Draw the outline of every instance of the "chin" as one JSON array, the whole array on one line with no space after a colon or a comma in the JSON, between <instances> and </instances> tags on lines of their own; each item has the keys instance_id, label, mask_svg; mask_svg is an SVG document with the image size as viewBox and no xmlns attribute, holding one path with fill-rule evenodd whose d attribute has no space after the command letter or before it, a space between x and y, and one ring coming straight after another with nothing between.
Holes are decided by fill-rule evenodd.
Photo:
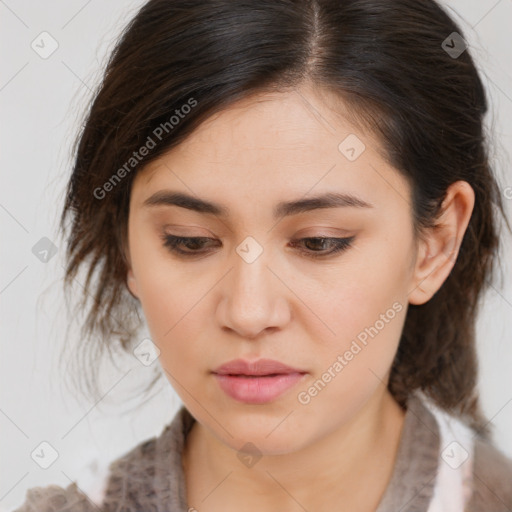
<instances>
[{"instance_id":1,"label":"chin","mask_svg":"<svg viewBox=\"0 0 512 512\"><path fill-rule=\"evenodd\" d=\"M288 420L282 421L289 413L281 415L277 422L275 416L267 418L269 419L256 421L247 415L239 418L234 418L230 421L225 415L225 421L223 425L233 438L223 430L214 425L217 437L226 445L230 446L234 450L238 452L246 450L250 452L253 449L262 455L282 455L296 451L302 447L306 442L304 428L299 428L296 424L288 423Z\"/></svg>"}]
</instances>

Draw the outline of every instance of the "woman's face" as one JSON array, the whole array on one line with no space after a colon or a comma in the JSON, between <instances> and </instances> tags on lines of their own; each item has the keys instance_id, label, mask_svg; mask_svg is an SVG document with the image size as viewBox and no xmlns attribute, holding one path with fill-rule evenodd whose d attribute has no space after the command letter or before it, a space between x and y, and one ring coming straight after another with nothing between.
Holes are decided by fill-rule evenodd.
<instances>
[{"instance_id":1,"label":"woman's face","mask_svg":"<svg viewBox=\"0 0 512 512\"><path fill-rule=\"evenodd\" d=\"M237 450L250 440L263 454L284 453L304 447L349 422L377 393L383 393L406 316L409 292L414 288L413 274L416 257L409 186L405 180L381 158L376 141L339 117L311 90L260 95L244 100L204 122L186 141L146 167L134 180L130 201L128 286L140 300L152 339L160 351L160 363L172 385L194 417L222 442ZM252 361L262 358L276 360L298 371L279 377L220 377L213 372L222 364L237 359ZM164 200L145 203L155 194L177 194L191 196L187 208ZM205 238L178 244L176 252L164 244L165 236ZM338 245L335 239L349 239L349 245Z\"/></svg>"}]
</instances>

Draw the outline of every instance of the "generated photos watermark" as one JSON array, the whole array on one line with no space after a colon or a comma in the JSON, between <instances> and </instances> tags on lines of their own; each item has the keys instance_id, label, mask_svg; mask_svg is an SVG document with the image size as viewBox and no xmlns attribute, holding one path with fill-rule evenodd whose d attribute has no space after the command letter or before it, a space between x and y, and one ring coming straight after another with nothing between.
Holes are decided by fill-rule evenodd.
<instances>
[{"instance_id":1,"label":"generated photos watermark","mask_svg":"<svg viewBox=\"0 0 512 512\"><path fill-rule=\"evenodd\" d=\"M369 338L373 339L403 308L403 305L397 301L385 313L381 314L378 320L371 326L367 327L356 336L356 339L352 340L350 347L342 354L338 355L336 359L316 381L306 390L300 391L297 396L299 403L303 405L309 404L313 398L319 394L354 358L358 354L368 345Z\"/></svg>"},{"instance_id":2,"label":"generated photos watermark","mask_svg":"<svg viewBox=\"0 0 512 512\"><path fill-rule=\"evenodd\" d=\"M137 151L133 151L132 155L108 180L104 182L102 186L94 189L93 194L96 199L101 200L119 184L124 177L128 174L151 152L164 137L165 135L170 133L191 111L198 103L192 96L179 109L175 109L175 114L171 115L168 121L162 123L153 130L152 134L148 136L145 142Z\"/></svg>"}]
</instances>

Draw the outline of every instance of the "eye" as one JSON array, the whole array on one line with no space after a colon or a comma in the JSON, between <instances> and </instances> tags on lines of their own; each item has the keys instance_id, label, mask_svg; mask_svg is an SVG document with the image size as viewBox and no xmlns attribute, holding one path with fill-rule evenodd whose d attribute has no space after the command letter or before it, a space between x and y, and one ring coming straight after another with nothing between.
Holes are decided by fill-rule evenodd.
<instances>
[{"instance_id":1,"label":"eye","mask_svg":"<svg viewBox=\"0 0 512 512\"><path fill-rule=\"evenodd\" d=\"M320 245L320 250L311 249L301 250L301 252L307 253L308 256L316 258L326 257L343 251L349 248L356 236L346 238L320 237L313 237L303 238L292 242L293 246L297 245L297 242L305 242L305 245L311 247L317 247ZM325 252L322 250L325 246L327 242L332 248ZM316 242L320 242L320 244L315 243Z\"/></svg>"},{"instance_id":2,"label":"eye","mask_svg":"<svg viewBox=\"0 0 512 512\"><path fill-rule=\"evenodd\" d=\"M356 236L345 238L321 237L311 237L295 240L290 243L294 247L302 243L307 247L314 247L312 248L300 249L300 252L304 253L309 257L317 258L329 256L343 251L349 248ZM214 239L206 237L187 237L165 234L163 237L164 246L176 254L187 256L192 256L207 252L209 252L204 250L206 244L210 241L215 242ZM330 245L330 250L325 249L326 244ZM184 247L189 250L183 250ZM319 244L314 242L320 242Z\"/></svg>"},{"instance_id":3,"label":"eye","mask_svg":"<svg viewBox=\"0 0 512 512\"><path fill-rule=\"evenodd\" d=\"M194 255L205 251L201 251L206 243L210 240L214 241L215 240L207 237L186 237L171 235L163 235L164 246L171 250L173 252L177 254L184 255ZM187 246L189 250L184 250L179 247Z\"/></svg>"}]
</instances>

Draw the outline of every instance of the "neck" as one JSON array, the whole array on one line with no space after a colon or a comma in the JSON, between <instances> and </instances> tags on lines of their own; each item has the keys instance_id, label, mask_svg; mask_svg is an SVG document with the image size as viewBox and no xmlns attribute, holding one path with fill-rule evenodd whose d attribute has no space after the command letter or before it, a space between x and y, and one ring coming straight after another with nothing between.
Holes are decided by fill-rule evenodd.
<instances>
[{"instance_id":1,"label":"neck","mask_svg":"<svg viewBox=\"0 0 512 512\"><path fill-rule=\"evenodd\" d=\"M375 510L390 480L400 439L405 413L386 389L373 396L350 422L341 426L323 438L297 451L281 455L264 455L254 466L246 467L238 460L236 451L221 442L199 423L195 422L187 437L182 457L189 506L209 511L227 510L226 503L244 510L305 510L330 511L333 503L343 504L343 509L354 511Z\"/></svg>"}]
</instances>

